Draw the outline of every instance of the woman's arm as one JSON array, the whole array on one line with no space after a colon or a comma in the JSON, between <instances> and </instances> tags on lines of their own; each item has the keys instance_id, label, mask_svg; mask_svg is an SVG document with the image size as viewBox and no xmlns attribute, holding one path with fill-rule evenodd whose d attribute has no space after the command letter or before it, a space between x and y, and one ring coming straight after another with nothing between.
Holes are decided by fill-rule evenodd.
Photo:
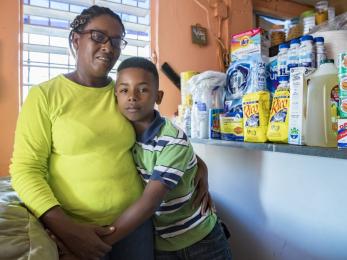
<instances>
[{"instance_id":1,"label":"woman's arm","mask_svg":"<svg viewBox=\"0 0 347 260\"><path fill-rule=\"evenodd\" d=\"M197 155L196 154L198 169L195 178L195 182L197 193L196 198L195 196L194 203L195 205L202 204L202 208L203 212L205 212L209 209L214 210L214 207L213 202L208 190L208 169L206 165L202 159Z\"/></svg>"},{"instance_id":2,"label":"woman's arm","mask_svg":"<svg viewBox=\"0 0 347 260\"><path fill-rule=\"evenodd\" d=\"M157 180L151 180L147 185L140 199L127 209L117 220L113 225L117 231L107 236L103 237L104 241L111 245L123 238L128 234L134 230L152 216L162 201L164 197L169 190L166 185Z\"/></svg>"},{"instance_id":3,"label":"woman's arm","mask_svg":"<svg viewBox=\"0 0 347 260\"><path fill-rule=\"evenodd\" d=\"M14 148L10 170L12 186L16 191L21 199L36 217L40 217L45 212L49 209L59 204L55 197L46 180L48 173L48 163L51 151L51 123L49 113L48 103L44 94L40 87L33 87L23 105L17 121Z\"/></svg>"}]
</instances>

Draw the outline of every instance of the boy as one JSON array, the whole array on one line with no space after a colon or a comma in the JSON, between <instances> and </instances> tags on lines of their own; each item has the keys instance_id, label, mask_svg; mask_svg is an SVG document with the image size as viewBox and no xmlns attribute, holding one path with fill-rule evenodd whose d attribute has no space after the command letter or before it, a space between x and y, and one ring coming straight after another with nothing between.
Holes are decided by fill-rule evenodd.
<instances>
[{"instance_id":1,"label":"boy","mask_svg":"<svg viewBox=\"0 0 347 260\"><path fill-rule=\"evenodd\" d=\"M192 147L184 132L173 125L169 120L162 118L154 108L155 104L160 104L164 93L159 90L159 79L157 70L154 64L145 58L133 57L122 62L118 68L118 72L115 91L118 103L118 107L123 115L133 124L136 134L137 141L133 148L133 155L138 171L146 185L144 192L141 198L126 210L117 220L114 224L116 231L103 239L111 245L123 237L153 215L155 229L156 251L156 259L231 259L231 253L227 241L215 214L211 211L203 212L202 205L194 206L193 201L195 195L194 178L197 168L197 160Z\"/></svg>"}]
</instances>

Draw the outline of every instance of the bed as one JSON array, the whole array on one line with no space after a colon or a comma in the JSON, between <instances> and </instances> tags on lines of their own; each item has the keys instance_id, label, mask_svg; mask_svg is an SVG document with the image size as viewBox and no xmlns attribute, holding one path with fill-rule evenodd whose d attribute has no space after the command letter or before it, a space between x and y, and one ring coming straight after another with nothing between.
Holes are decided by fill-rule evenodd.
<instances>
[{"instance_id":1,"label":"bed","mask_svg":"<svg viewBox=\"0 0 347 260\"><path fill-rule=\"evenodd\" d=\"M38 260L46 259L49 260L54 260L59 259L55 243L48 236L40 222L24 207L18 196L11 186L10 177L0 177L0 259L13 260L23 259Z\"/></svg>"}]
</instances>

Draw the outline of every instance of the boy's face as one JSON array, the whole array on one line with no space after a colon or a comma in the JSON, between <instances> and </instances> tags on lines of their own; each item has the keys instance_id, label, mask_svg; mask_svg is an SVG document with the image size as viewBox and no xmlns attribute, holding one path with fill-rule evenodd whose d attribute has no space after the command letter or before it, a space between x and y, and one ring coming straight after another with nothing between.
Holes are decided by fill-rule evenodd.
<instances>
[{"instance_id":1,"label":"boy's face","mask_svg":"<svg viewBox=\"0 0 347 260\"><path fill-rule=\"evenodd\" d=\"M140 68L127 68L122 70L118 73L116 85L116 94L119 108L122 114L129 120L133 122L144 123L151 123L153 119L154 113L154 103L160 104L163 95L162 91L159 91L152 73Z\"/></svg>"}]
</instances>

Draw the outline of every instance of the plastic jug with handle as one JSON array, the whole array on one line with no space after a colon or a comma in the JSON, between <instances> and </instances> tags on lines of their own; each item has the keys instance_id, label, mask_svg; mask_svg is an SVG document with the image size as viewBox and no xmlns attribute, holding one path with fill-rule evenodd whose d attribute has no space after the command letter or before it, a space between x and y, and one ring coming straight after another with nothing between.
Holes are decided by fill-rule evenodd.
<instances>
[{"instance_id":1,"label":"plastic jug with handle","mask_svg":"<svg viewBox=\"0 0 347 260\"><path fill-rule=\"evenodd\" d=\"M310 81L308 87L307 99L306 140L306 144L311 146L332 147L337 147L337 136L336 132L337 128L337 112L338 90L338 72L333 60L326 60L310 77Z\"/></svg>"}]
</instances>

